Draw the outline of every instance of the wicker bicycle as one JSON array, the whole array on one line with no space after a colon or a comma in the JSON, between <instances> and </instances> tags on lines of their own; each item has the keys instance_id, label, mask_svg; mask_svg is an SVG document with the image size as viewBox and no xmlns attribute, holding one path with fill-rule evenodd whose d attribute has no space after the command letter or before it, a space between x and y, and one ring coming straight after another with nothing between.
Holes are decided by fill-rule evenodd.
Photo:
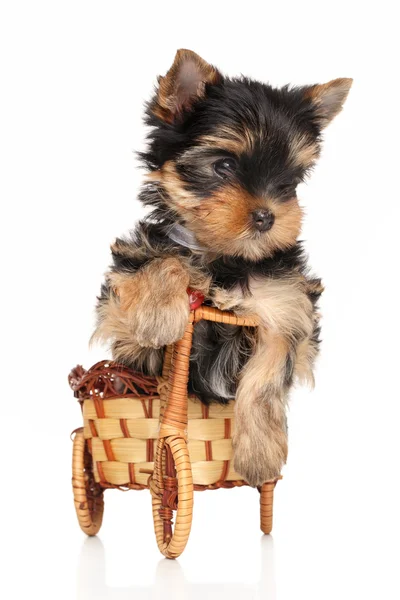
<instances>
[{"instance_id":1,"label":"wicker bicycle","mask_svg":"<svg viewBox=\"0 0 400 600\"><path fill-rule=\"evenodd\" d=\"M256 327L258 321L252 317L242 317L207 306L202 305L192 311L183 338L165 350L162 378L154 378L143 376L115 363L105 361L98 363L87 372L79 366L70 373L70 384L81 404L85 426L76 430L73 444L72 481L76 513L81 528L87 535L96 535L101 526L104 506L103 493L106 488L133 489L151 489L155 533L159 549L166 558L176 558L181 554L187 543L191 528L194 490L229 488L248 484L233 470L231 463L234 421L233 414L234 401L224 406L218 404L206 406L194 397L188 397L189 361L194 327L201 319L239 326ZM260 497L261 530L266 534L272 531L273 495L277 479L265 482L259 489Z\"/></svg>"}]
</instances>

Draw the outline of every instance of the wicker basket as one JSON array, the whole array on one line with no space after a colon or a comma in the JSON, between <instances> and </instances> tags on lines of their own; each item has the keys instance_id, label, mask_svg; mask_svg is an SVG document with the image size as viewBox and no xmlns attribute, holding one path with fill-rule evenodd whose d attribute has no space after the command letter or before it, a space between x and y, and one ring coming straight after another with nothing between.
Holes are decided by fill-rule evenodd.
<instances>
[{"instance_id":1,"label":"wicker basket","mask_svg":"<svg viewBox=\"0 0 400 600\"><path fill-rule=\"evenodd\" d=\"M166 557L175 558L181 554L187 542L191 525L194 490L229 488L248 484L234 471L231 461L234 426L233 401L224 406L217 404L207 407L194 397L188 396L187 389L190 351L194 324L203 319L245 326L257 326L255 318L241 317L209 307L202 306L192 311L183 339L165 350L163 376L157 379L143 376L115 363L104 361L95 365L87 372L79 366L70 373L69 382L81 404L84 426L75 431L73 454L73 487L76 511L81 529L89 535L95 535L101 527L103 508L103 493L105 488L134 489L151 488L155 532L159 548ZM273 491L277 480L264 483L260 488L261 528L265 534L272 530Z\"/></svg>"}]
</instances>

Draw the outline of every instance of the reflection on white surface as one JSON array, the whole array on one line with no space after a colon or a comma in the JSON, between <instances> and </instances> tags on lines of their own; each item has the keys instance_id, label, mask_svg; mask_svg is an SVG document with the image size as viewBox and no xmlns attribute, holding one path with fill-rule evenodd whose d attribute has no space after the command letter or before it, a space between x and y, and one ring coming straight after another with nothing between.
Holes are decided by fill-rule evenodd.
<instances>
[{"instance_id":1,"label":"reflection on white surface","mask_svg":"<svg viewBox=\"0 0 400 600\"><path fill-rule=\"evenodd\" d=\"M269 536L262 536L260 543L260 580L252 584L245 584L233 581L225 582L211 582L197 583L188 581L181 565L177 560L161 559L155 567L155 579L154 584L146 587L133 585L125 588L116 588L106 585L106 554L102 541L96 537L86 539L83 544L78 567L77 582L77 600L161 600L170 600L198 600L202 599L213 600L228 598L232 600L247 600L251 599L276 600L273 539Z\"/></svg>"}]
</instances>

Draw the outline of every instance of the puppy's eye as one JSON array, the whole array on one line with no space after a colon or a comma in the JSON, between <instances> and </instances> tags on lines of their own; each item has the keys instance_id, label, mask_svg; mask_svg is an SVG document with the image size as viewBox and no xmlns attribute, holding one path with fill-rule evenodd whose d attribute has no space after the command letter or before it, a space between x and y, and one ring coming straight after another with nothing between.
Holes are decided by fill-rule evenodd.
<instances>
[{"instance_id":1,"label":"puppy's eye","mask_svg":"<svg viewBox=\"0 0 400 600\"><path fill-rule=\"evenodd\" d=\"M231 178L234 174L237 168L237 163L235 159L231 158L223 158L216 161L213 165L214 171L217 175L223 179L227 179Z\"/></svg>"},{"instance_id":2,"label":"puppy's eye","mask_svg":"<svg viewBox=\"0 0 400 600\"><path fill-rule=\"evenodd\" d=\"M278 186L277 190L281 193L289 193L295 190L295 185L293 184L285 184L287 185L282 185Z\"/></svg>"},{"instance_id":3,"label":"puppy's eye","mask_svg":"<svg viewBox=\"0 0 400 600\"><path fill-rule=\"evenodd\" d=\"M277 186L276 190L278 194L279 195L283 197L294 196L296 192L297 183L292 183L290 184L284 184Z\"/></svg>"}]
</instances>

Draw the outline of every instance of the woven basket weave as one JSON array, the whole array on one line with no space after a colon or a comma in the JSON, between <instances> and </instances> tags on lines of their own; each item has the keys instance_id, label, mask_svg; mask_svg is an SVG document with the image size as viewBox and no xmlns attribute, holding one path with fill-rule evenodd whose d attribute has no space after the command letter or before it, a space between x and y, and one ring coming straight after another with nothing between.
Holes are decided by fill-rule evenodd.
<instances>
[{"instance_id":1,"label":"woven basket weave","mask_svg":"<svg viewBox=\"0 0 400 600\"><path fill-rule=\"evenodd\" d=\"M89 535L95 535L101 527L103 511L103 491L107 488L130 489L151 489L155 534L160 551L168 558L177 558L186 546L191 527L194 490L229 488L248 484L234 471L232 464L232 437L234 433L234 400L226 405L214 404L205 407L196 397L188 396L187 387L192 338L194 325L201 319L241 326L257 326L257 321L251 317L241 317L209 307L201 306L192 312L183 338L165 350L162 377L157 378L147 377L116 363L105 361L96 364L88 372L78 365L70 374L69 382L81 405L83 417L83 427L75 431L73 455L73 488L76 511L81 529ZM265 534L272 530L273 493L277 479L263 483L260 487L261 529Z\"/></svg>"},{"instance_id":2,"label":"woven basket weave","mask_svg":"<svg viewBox=\"0 0 400 600\"><path fill-rule=\"evenodd\" d=\"M82 375L72 384L81 404L84 423L83 433L93 460L93 472L95 481L103 487L126 487L132 489L148 488L149 471L154 470L154 455L158 437L161 401L158 392L163 379L146 378L114 362L102 361L86 372L80 367ZM246 483L232 468L232 437L234 430L233 401L226 405L214 404L206 406L193 396L188 396L188 447L195 489L213 488L224 482L234 482L238 485ZM127 387L122 395L115 388L115 381ZM146 395L140 388L140 383L146 386Z\"/></svg>"}]
</instances>

